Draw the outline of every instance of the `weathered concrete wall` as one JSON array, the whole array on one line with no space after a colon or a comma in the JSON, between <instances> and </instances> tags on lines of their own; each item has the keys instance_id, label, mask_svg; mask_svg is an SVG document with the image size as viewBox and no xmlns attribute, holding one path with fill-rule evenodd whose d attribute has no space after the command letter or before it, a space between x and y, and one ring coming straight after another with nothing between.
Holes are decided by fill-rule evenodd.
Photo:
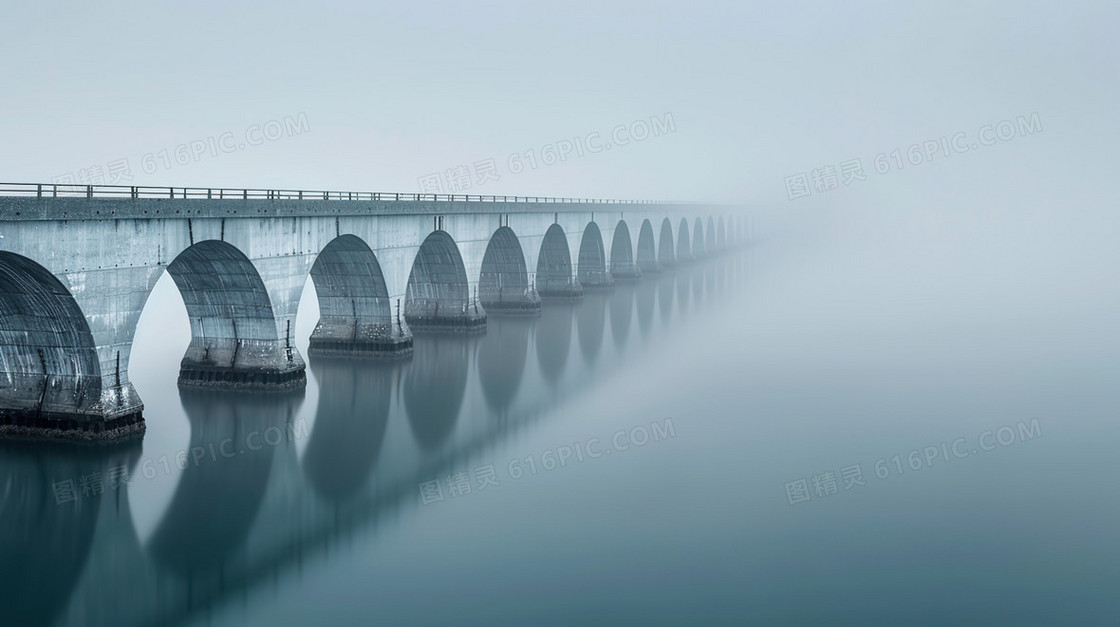
<instances>
[{"instance_id":1,"label":"weathered concrete wall","mask_svg":"<svg viewBox=\"0 0 1120 627\"><path fill-rule=\"evenodd\" d=\"M380 267L389 304L406 300L409 282L422 243L436 230L448 233L460 253L471 299L478 288L484 255L494 233L505 224L517 235L530 285L534 285L542 240L549 227L558 223L567 239L574 277L579 275L581 240L593 222L601 234L602 257L594 261L609 271L612 265L635 270L640 228L646 218L661 235L654 238L654 259L660 259L665 236L676 241L681 217L696 225L716 224L711 209L691 205L354 201L323 200L0 198L0 248L40 265L60 281L86 319L98 365L74 376L99 379L100 405L66 411L64 401L48 419L96 423L99 414L138 414L142 405L128 381L128 365L133 336L148 295L163 271L169 269L181 290L197 292L184 298L192 315L192 346L184 360L183 377L205 384L301 385L304 365L290 338L304 285L320 252L343 234L357 237L372 250ZM354 298L354 327L384 325L383 309L374 312L370 301ZM612 247L621 222L631 251L626 262L612 259ZM692 241L706 248L714 247L717 235L695 231ZM8 377L7 389L40 386ZM19 364L10 367L10 374L41 378L38 370L21 373ZM401 351L407 329L397 328L394 346ZM351 323L344 315L333 320L337 330ZM213 251L226 248L239 253L227 259ZM673 227L664 233L661 225L667 217ZM3 324L24 324L12 318ZM248 264L233 259L242 254Z\"/></svg>"}]
</instances>

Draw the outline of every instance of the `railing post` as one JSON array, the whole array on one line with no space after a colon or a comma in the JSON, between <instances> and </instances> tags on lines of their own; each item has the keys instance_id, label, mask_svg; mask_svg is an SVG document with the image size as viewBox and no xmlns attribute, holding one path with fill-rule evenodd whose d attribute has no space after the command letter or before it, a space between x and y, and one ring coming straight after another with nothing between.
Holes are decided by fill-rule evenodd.
<instances>
[{"instance_id":1,"label":"railing post","mask_svg":"<svg viewBox=\"0 0 1120 627\"><path fill-rule=\"evenodd\" d=\"M87 185L86 190L86 197L88 198L92 198L93 196L93 186L91 185Z\"/></svg>"},{"instance_id":2,"label":"railing post","mask_svg":"<svg viewBox=\"0 0 1120 627\"><path fill-rule=\"evenodd\" d=\"M42 184L38 184L37 187L37 198L42 198Z\"/></svg>"}]
</instances>

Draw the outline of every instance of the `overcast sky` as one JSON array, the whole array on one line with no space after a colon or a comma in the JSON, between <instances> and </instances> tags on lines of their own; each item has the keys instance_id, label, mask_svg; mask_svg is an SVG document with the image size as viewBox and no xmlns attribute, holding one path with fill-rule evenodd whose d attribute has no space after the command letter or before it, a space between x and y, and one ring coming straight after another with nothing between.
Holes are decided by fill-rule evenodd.
<instances>
[{"instance_id":1,"label":"overcast sky","mask_svg":"<svg viewBox=\"0 0 1120 627\"><path fill-rule=\"evenodd\" d=\"M915 190L936 195L947 184L959 192L1011 185L1007 197L1082 194L1110 178L1117 144L1117 9L1115 3L972 3L605 2L592 6L536 2L409 3L401 2L152 2L68 3L45 1L3 4L3 115L0 119L0 180L122 182L134 184L416 191L432 173L449 189L448 170L467 165L469 192L731 201L802 211L855 206ZM876 155L964 132L971 140L982 126L1037 113L1042 132L947 157L937 155L883 175L873 170ZM674 131L547 165L511 172L510 155L548 152L547 145L599 133L606 144L614 126L668 116ZM860 159L867 177L790 200L787 177ZM297 120L296 130L262 142L264 124ZM498 177L482 179L475 164L493 159Z\"/></svg>"}]
</instances>

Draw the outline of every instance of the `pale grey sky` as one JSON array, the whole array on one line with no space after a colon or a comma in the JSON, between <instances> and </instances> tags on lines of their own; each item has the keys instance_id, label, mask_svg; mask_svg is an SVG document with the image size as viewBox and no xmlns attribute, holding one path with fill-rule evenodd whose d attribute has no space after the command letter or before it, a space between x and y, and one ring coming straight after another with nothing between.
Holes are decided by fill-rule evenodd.
<instances>
[{"instance_id":1,"label":"pale grey sky","mask_svg":"<svg viewBox=\"0 0 1120 627\"><path fill-rule=\"evenodd\" d=\"M605 2L583 7L569 3L159 2L64 3L6 3L0 11L4 24L0 180L110 179L108 164L127 159L134 184L417 191L422 177L464 165L472 170L471 193L661 198L741 202L795 212L835 210L903 198L972 194L1017 198L1075 199L1109 180L1118 133L1113 111L1120 87L1116 70L1118 12L1115 3L969 3ZM873 171L874 156L963 131L973 137L981 126L1036 113L1043 132L946 158L933 157L882 175ZM674 132L512 173L509 155L532 153L539 162L545 146L668 114L673 118ZM789 202L786 177L857 158L868 178ZM305 119L303 131L261 142L266 122ZM478 183L474 163L493 158L500 179ZM224 132L230 151L214 150ZM206 148L190 155L191 141Z\"/></svg>"}]
</instances>

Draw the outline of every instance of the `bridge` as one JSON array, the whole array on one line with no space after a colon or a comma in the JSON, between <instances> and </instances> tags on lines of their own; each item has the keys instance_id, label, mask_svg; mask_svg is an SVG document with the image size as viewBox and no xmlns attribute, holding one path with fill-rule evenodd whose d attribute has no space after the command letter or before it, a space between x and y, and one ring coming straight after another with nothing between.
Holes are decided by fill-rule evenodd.
<instances>
[{"instance_id":1,"label":"bridge","mask_svg":"<svg viewBox=\"0 0 1120 627\"><path fill-rule=\"evenodd\" d=\"M140 437L144 432L143 404L128 377L129 357L137 324L150 291L165 270L183 295L193 336L181 365L178 384L184 388L291 390L306 384L305 363L293 343L294 320L308 275L314 284L321 316L308 345L310 354L399 360L413 355L413 334L473 334L485 331L488 315L536 316L544 302L579 300L587 290L601 290L734 245L745 237L746 221L726 208L689 203L572 198L287 190L64 185L0 184L0 436L47 439L112 440Z\"/></svg>"},{"instance_id":2,"label":"bridge","mask_svg":"<svg viewBox=\"0 0 1120 627\"><path fill-rule=\"evenodd\" d=\"M170 463L182 470L168 504L149 530L137 525L129 485L111 486L58 501L57 485L91 475L109 477L114 468L127 467L133 487L165 473L161 460L132 440L110 447L43 447L23 442L0 442L0 464L10 488L0 491L0 553L6 560L0 575L0 624L114 626L183 624L273 588L276 582L347 548L349 538L366 536L418 509L447 507L456 499L445 491L442 502L424 503L420 486L427 481L493 463L502 489L515 480L495 449L515 434L556 416L554 410L576 395L605 384L650 350L654 337L685 334L700 310L695 304L725 301L746 271L744 255L702 261L649 280L618 284L612 292L590 291L582 303L549 305L538 317L495 317L486 335L418 337L413 360L378 361L309 356L310 374L320 384L316 407L305 407L301 389L272 394L229 394L191 387L180 388L180 402L190 424L190 439L181 462L171 455ZM607 433L594 432L605 449L619 446ZM651 416L649 428L664 423L665 416Z\"/></svg>"}]
</instances>

